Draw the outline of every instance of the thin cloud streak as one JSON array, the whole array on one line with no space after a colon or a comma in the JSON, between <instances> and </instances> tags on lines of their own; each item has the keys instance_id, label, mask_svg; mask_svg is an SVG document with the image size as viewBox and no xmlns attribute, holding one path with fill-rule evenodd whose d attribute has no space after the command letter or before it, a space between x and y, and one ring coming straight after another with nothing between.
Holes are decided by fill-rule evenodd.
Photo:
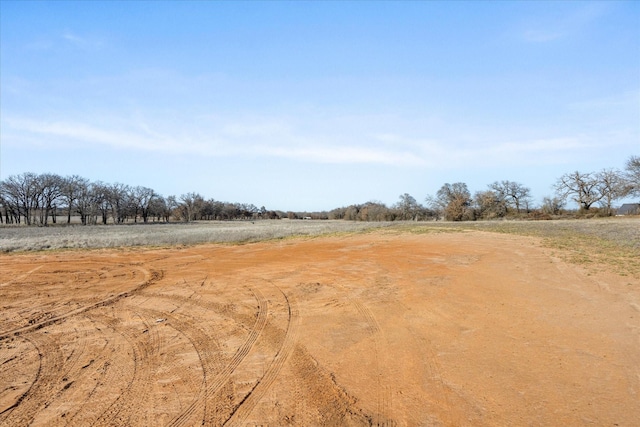
<instances>
[{"instance_id":1,"label":"thin cloud streak","mask_svg":"<svg viewBox=\"0 0 640 427\"><path fill-rule=\"evenodd\" d=\"M69 30L64 30L63 32L54 36L44 37L31 41L23 45L24 49L31 51L55 51L55 50L65 46L71 46L74 48L86 51L94 51L104 48L108 43L103 39L87 36L82 36Z\"/></svg>"},{"instance_id":2,"label":"thin cloud streak","mask_svg":"<svg viewBox=\"0 0 640 427\"><path fill-rule=\"evenodd\" d=\"M609 7L607 4L592 2L568 15L564 16L559 19L549 22L530 24L527 28L523 30L522 35L525 41L533 43L547 43L566 38L579 33L593 22L598 19L606 13Z\"/></svg>"},{"instance_id":3,"label":"thin cloud streak","mask_svg":"<svg viewBox=\"0 0 640 427\"><path fill-rule=\"evenodd\" d=\"M223 130L221 135L211 134L207 137L191 135L172 136L162 135L157 132L150 133L150 126L146 124L138 127L138 131L114 131L82 123L61 121L45 122L30 119L12 118L3 118L5 129L16 134L24 133L39 136L45 139L66 145L71 140L101 145L120 150L136 150L182 154L193 154L213 157L228 156L253 156L274 157L307 162L345 164L356 163L396 165L415 165L423 163L420 158L411 153L382 148L331 145L323 144L300 137L268 133L260 134L257 128L249 128L246 133L228 131L239 127L231 125Z\"/></svg>"},{"instance_id":4,"label":"thin cloud streak","mask_svg":"<svg viewBox=\"0 0 640 427\"><path fill-rule=\"evenodd\" d=\"M636 90L622 93L610 95L610 96L584 100L582 101L572 103L568 105L568 108L575 110L583 111L594 110L599 112L612 111L612 110L617 112L621 110L626 111L632 111L640 105L640 91Z\"/></svg>"},{"instance_id":5,"label":"thin cloud streak","mask_svg":"<svg viewBox=\"0 0 640 427\"><path fill-rule=\"evenodd\" d=\"M23 141L48 140L48 146L58 145L64 150L71 142L100 145L118 150L139 151L213 157L254 157L278 158L301 162L328 164L363 164L402 167L426 167L438 169L454 167L498 166L513 162L531 164L548 162L550 158L565 158L567 154L590 149L599 146L579 137L558 137L523 140L512 139L508 142L481 143L464 145L454 144L455 134L447 141L416 137L412 138L397 134L364 135L349 143L341 134L350 134L350 129L333 128L333 133L311 136L297 133L294 126L281 121L268 126L268 120L259 120L257 125L244 128L237 122L229 121L226 126L201 128L195 133L183 129L153 130L159 128L145 121L125 122L119 124L109 123L98 126L88 123L64 121L41 121L25 118L3 117L2 121L6 135L24 136L15 140Z\"/></svg>"},{"instance_id":6,"label":"thin cloud streak","mask_svg":"<svg viewBox=\"0 0 640 427\"><path fill-rule=\"evenodd\" d=\"M103 47L105 43L103 40L92 38L94 37L81 36L69 30L65 30L61 36L66 42L78 48L85 49L98 49Z\"/></svg>"}]
</instances>

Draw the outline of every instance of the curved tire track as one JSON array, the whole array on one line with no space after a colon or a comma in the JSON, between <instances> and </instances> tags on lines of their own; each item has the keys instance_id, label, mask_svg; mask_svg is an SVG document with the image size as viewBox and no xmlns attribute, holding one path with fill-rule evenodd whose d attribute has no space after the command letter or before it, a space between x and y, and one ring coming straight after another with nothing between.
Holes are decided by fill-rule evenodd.
<instances>
[{"instance_id":1,"label":"curved tire track","mask_svg":"<svg viewBox=\"0 0 640 427\"><path fill-rule=\"evenodd\" d=\"M150 271L139 267L135 267L145 274L145 280L137 286L129 291L125 291L111 297L106 298L96 302L70 311L60 315L54 316L42 321L32 323L30 325L3 332L0 332L0 341L12 337L35 331L50 325L63 321L68 318L88 311L98 307L110 305L122 299L132 295L144 289L162 278L162 271Z\"/></svg>"},{"instance_id":2,"label":"curved tire track","mask_svg":"<svg viewBox=\"0 0 640 427\"><path fill-rule=\"evenodd\" d=\"M390 426L395 425L394 421L388 419L386 414L390 412L392 404L391 398L392 392L389 386L383 384L382 379L383 377L380 351L385 349L382 341L382 331L375 317L368 307L357 298L352 297L347 289L339 285L332 285L346 294L346 298L355 308L360 316L365 322L367 331L373 342L376 388L376 412L371 423L377 426Z\"/></svg>"},{"instance_id":3,"label":"curved tire track","mask_svg":"<svg viewBox=\"0 0 640 427\"><path fill-rule=\"evenodd\" d=\"M4 410L0 417L0 426L8 426L29 425L33 420L40 409L50 403L52 398L56 393L59 385L64 375L62 371L64 364L64 355L60 346L56 344L54 339L47 335L42 334L41 336L33 336L26 338L35 348L39 356L39 365L35 380L26 392L22 394L12 406Z\"/></svg>"},{"instance_id":4,"label":"curved tire track","mask_svg":"<svg viewBox=\"0 0 640 427\"><path fill-rule=\"evenodd\" d=\"M262 377L249 393L235 409L224 425L234 426L238 426L242 424L262 398L276 379L284 365L291 355L297 342L299 331L299 312L297 304L293 296L288 296L278 287L272 284L283 296L286 302L288 311L288 320L287 329L281 346L270 365L267 369Z\"/></svg>"},{"instance_id":5,"label":"curved tire track","mask_svg":"<svg viewBox=\"0 0 640 427\"><path fill-rule=\"evenodd\" d=\"M137 312L133 312L139 319L144 331L149 333L142 332L134 326L121 325L120 319L114 319L107 324L113 330L124 337L130 344L132 349L134 362L132 379L127 387L105 411L96 420L95 424L100 425L110 424L123 425L131 425L131 418L139 411L137 399L140 396L148 396L150 389L153 385L153 378L154 368L160 365L159 360L159 354L163 343L155 327L144 317Z\"/></svg>"},{"instance_id":6,"label":"curved tire track","mask_svg":"<svg viewBox=\"0 0 640 427\"><path fill-rule=\"evenodd\" d=\"M202 369L202 377L199 394L193 402L171 421L168 425L193 425L198 413L203 414L200 420L203 424L207 417L208 408L206 396L209 391L209 384L216 374L222 370L224 366L224 361L222 355L222 351L216 337L209 335L199 327L196 320L187 316L176 314L168 314L163 312L147 310L155 316L162 316L167 320L167 325L186 337L197 353L200 365Z\"/></svg>"},{"instance_id":7,"label":"curved tire track","mask_svg":"<svg viewBox=\"0 0 640 427\"><path fill-rule=\"evenodd\" d=\"M195 411L204 409L206 402L211 401L215 403L218 393L229 380L236 369L249 353L261 334L267 323L268 311L268 302L259 290L251 288L258 305L258 311L254 325L251 328L248 337L238 349L227 365L207 383L202 397L193 402L189 407L168 424L173 427L186 425ZM203 422L215 424L215 420L207 418Z\"/></svg>"},{"instance_id":8,"label":"curved tire track","mask_svg":"<svg viewBox=\"0 0 640 427\"><path fill-rule=\"evenodd\" d=\"M75 382L83 382L87 381L87 377L92 377L95 383L88 392L77 392L82 397L75 400L79 402L76 408L72 408L65 414L65 418L67 425L90 425L101 411L85 411L87 403L93 402L94 407L97 401L102 401L99 395L102 386L107 385L113 388L124 376L121 366L114 366L111 362L109 356L109 350L113 353L115 352L113 335L103 336L104 342L100 349L91 353L92 359L87 363L79 368L79 372L74 377ZM85 314L85 318L93 325L97 323L102 323ZM94 343L99 339L95 337L92 339ZM95 330L102 331L96 325ZM86 368L93 366L91 370ZM105 401L105 405L110 404Z\"/></svg>"}]
</instances>

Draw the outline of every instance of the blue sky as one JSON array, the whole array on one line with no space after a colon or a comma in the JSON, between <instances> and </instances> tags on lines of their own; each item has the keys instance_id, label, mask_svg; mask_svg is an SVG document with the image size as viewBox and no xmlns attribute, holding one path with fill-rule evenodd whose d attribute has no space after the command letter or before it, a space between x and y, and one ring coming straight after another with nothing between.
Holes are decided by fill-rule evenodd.
<instances>
[{"instance_id":1,"label":"blue sky","mask_svg":"<svg viewBox=\"0 0 640 427\"><path fill-rule=\"evenodd\" d=\"M552 184L565 172L622 168L630 155L640 155L640 2L460 2L138 2L46 2L0 1L0 178L23 172L77 174L92 180L151 187L164 196L195 192L217 200L252 203L282 210L321 210L374 200L393 205L404 192L422 201L445 183L466 182L472 193L497 180L512 180L530 187L536 201L553 193Z\"/></svg>"}]
</instances>

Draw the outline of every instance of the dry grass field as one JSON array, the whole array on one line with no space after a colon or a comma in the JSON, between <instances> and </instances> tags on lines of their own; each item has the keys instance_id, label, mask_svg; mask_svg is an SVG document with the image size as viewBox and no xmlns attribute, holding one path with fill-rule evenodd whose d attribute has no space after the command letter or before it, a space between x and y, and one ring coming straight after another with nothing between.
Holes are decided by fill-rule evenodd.
<instances>
[{"instance_id":1,"label":"dry grass field","mask_svg":"<svg viewBox=\"0 0 640 427\"><path fill-rule=\"evenodd\" d=\"M445 426L566 425L637 426L640 419L640 235L639 219L522 223L357 224L308 221L269 223L169 225L33 229L0 228L0 426L192 426L196 425L265 426Z\"/></svg>"},{"instance_id":2,"label":"dry grass field","mask_svg":"<svg viewBox=\"0 0 640 427\"><path fill-rule=\"evenodd\" d=\"M340 232L353 232L388 226L392 223L370 222L282 220L265 220L263 221L212 221L181 223L159 223L94 226L87 227L82 225L43 227L6 226L0 228L0 251L4 252L55 249L88 248L112 248L136 246L152 246L185 245L204 243L242 243L284 238L296 236L310 236Z\"/></svg>"}]
</instances>

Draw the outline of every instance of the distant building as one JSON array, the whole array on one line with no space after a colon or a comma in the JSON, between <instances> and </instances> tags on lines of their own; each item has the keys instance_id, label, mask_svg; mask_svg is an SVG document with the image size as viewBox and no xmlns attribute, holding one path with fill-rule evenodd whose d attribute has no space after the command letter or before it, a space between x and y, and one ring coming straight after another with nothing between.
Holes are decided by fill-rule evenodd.
<instances>
[{"instance_id":1,"label":"distant building","mask_svg":"<svg viewBox=\"0 0 640 427\"><path fill-rule=\"evenodd\" d=\"M624 204L619 208L617 210L616 214L617 216L628 215L640 215L640 203L630 203L628 204Z\"/></svg>"}]
</instances>

